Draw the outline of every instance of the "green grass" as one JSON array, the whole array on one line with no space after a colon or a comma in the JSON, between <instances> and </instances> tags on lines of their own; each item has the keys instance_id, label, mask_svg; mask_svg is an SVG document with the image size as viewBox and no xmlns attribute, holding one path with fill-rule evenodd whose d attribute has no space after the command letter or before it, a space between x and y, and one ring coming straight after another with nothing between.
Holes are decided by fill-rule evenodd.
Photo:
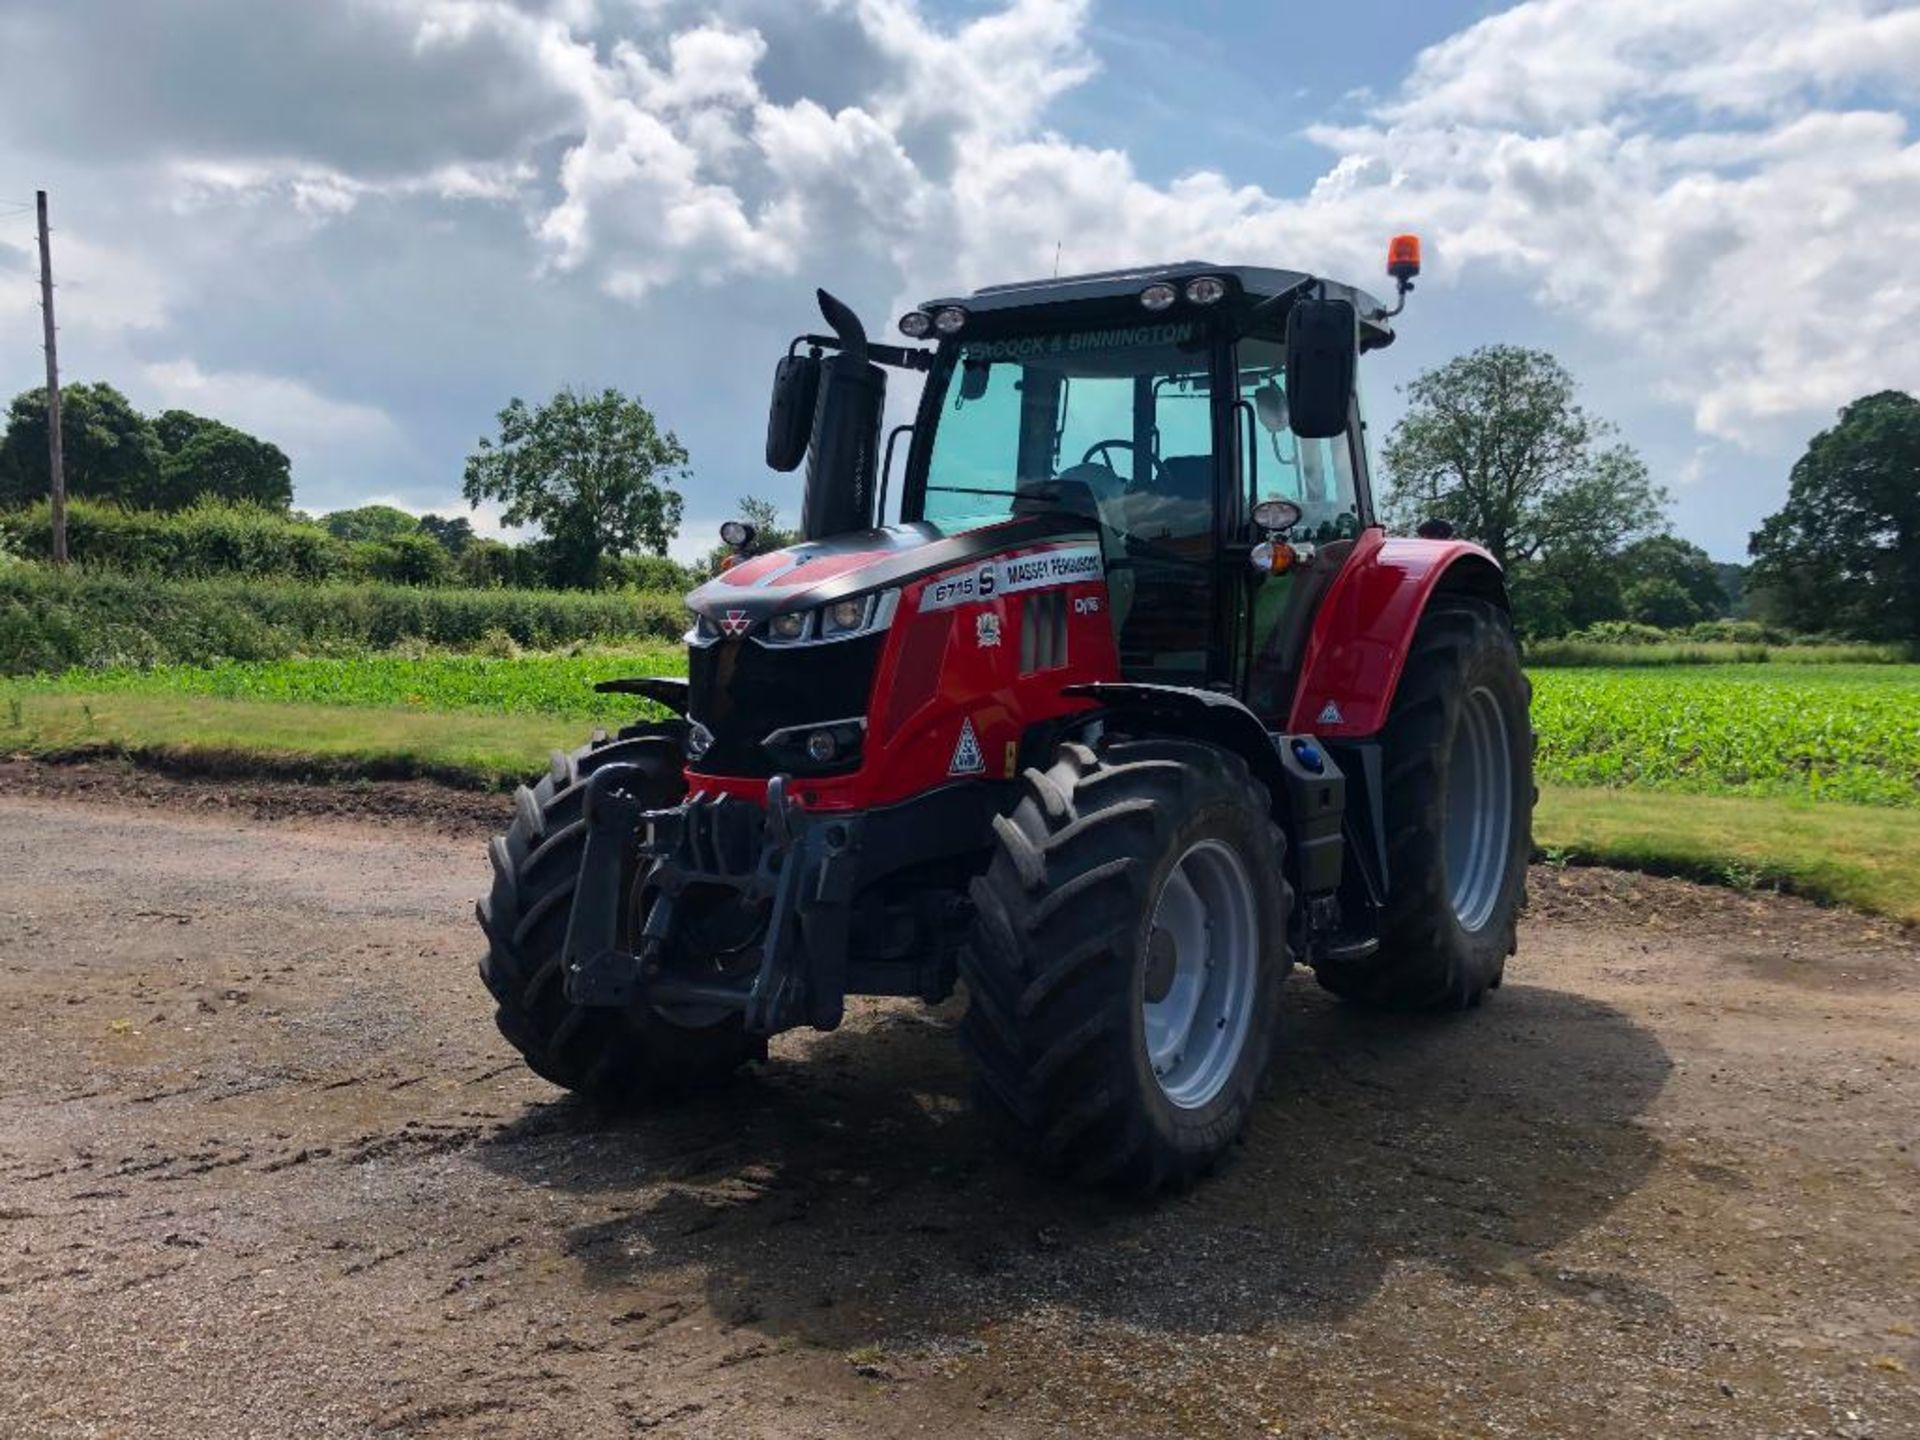
<instances>
[{"instance_id":1,"label":"green grass","mask_svg":"<svg viewBox=\"0 0 1920 1440\"><path fill-rule=\"evenodd\" d=\"M1562 785L1664 789L1697 793L1799 797L1883 806L1920 806L1920 666L1770 665L1665 670L1550 670L1534 674L1533 720L1540 737L1537 770L1542 780Z\"/></svg>"},{"instance_id":2,"label":"green grass","mask_svg":"<svg viewBox=\"0 0 1920 1440\"><path fill-rule=\"evenodd\" d=\"M467 787L503 788L543 770L550 750L578 745L589 729L540 714L487 714L313 704L276 704L173 695L42 693L10 698L0 747L12 753L46 756L116 755L210 771L260 770L325 779L357 774L375 778L430 778Z\"/></svg>"},{"instance_id":3,"label":"green grass","mask_svg":"<svg viewBox=\"0 0 1920 1440\"><path fill-rule=\"evenodd\" d=\"M1655 792L1543 787L1534 826L1535 841L1550 859L1610 865L1750 888L1771 888L1920 925L1920 811L1747 797L1695 796L1681 804Z\"/></svg>"},{"instance_id":4,"label":"green grass","mask_svg":"<svg viewBox=\"0 0 1920 1440\"><path fill-rule=\"evenodd\" d=\"M302 659L260 662L221 662L208 666L117 667L99 670L74 669L57 676L0 682L0 695L187 696L313 706L397 707L416 711L540 715L603 723L631 718L645 704L630 696L595 694L594 682L624 676L685 674L685 652L679 646L658 645L505 658L432 654L417 658L389 654L353 659Z\"/></svg>"}]
</instances>

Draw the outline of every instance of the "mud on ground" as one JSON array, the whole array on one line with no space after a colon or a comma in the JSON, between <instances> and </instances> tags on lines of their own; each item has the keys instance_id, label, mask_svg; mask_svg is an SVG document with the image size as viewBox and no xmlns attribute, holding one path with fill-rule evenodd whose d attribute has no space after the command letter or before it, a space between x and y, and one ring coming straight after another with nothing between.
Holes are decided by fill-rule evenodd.
<instances>
[{"instance_id":1,"label":"mud on ground","mask_svg":"<svg viewBox=\"0 0 1920 1440\"><path fill-rule=\"evenodd\" d=\"M341 792L118 779L113 766L0 773L0 1256L0 1435L25 1437L1523 1435L1911 1436L1920 1433L1920 945L1856 915L1605 872L1535 872L1535 905L1507 985L1479 1012L1423 1023L1361 1015L1294 978L1280 1065L1244 1151L1218 1180L1153 1209L1101 1200L1038 1182L996 1155L967 1111L949 1011L864 1002L836 1035L781 1038L765 1068L677 1112L623 1121L592 1113L521 1070L491 1027L468 908L487 871L477 840L505 800L400 786Z\"/></svg>"}]
</instances>

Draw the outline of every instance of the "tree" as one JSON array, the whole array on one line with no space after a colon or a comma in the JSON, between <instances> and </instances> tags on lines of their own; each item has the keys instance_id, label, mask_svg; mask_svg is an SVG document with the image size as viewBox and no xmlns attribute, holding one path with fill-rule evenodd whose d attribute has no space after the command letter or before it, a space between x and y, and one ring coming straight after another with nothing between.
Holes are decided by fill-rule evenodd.
<instances>
[{"instance_id":1,"label":"tree","mask_svg":"<svg viewBox=\"0 0 1920 1440\"><path fill-rule=\"evenodd\" d=\"M161 453L154 429L115 388L104 383L71 385L62 388L61 435L68 493L73 497L119 501L132 505L144 505L157 483ZM51 491L48 446L47 391L43 387L18 394L10 404L4 438L0 438L0 506L16 507L47 497Z\"/></svg>"},{"instance_id":2,"label":"tree","mask_svg":"<svg viewBox=\"0 0 1920 1440\"><path fill-rule=\"evenodd\" d=\"M1482 347L1421 375L1408 386L1409 408L1390 436L1384 455L1394 484L1385 509L1395 526L1409 531L1425 518L1446 518L1459 534L1480 542L1504 565L1556 556L1603 556L1660 527L1667 495L1651 481L1640 456L1624 443L1608 443L1615 431L1579 407L1572 377L1551 355L1538 350L1499 345Z\"/></svg>"},{"instance_id":3,"label":"tree","mask_svg":"<svg viewBox=\"0 0 1920 1440\"><path fill-rule=\"evenodd\" d=\"M1652 624L1665 624L1632 613L1632 593L1637 586L1657 585L1664 592L1668 586L1681 597L1682 607L1691 611L1691 618L1670 623L1685 624L1726 615L1732 603L1720 577L1721 568L1697 545L1672 535L1654 535L1630 544L1619 554L1617 567L1626 586L1628 618ZM1667 601L1667 609L1674 609L1674 602Z\"/></svg>"},{"instance_id":4,"label":"tree","mask_svg":"<svg viewBox=\"0 0 1920 1440\"><path fill-rule=\"evenodd\" d=\"M1625 619L1664 629L1684 628L1706 618L1706 613L1696 600L1671 576L1652 575L1630 581L1625 587L1622 597Z\"/></svg>"},{"instance_id":5,"label":"tree","mask_svg":"<svg viewBox=\"0 0 1920 1440\"><path fill-rule=\"evenodd\" d=\"M444 583L454 572L454 560L435 539L416 531L365 544L363 548L364 561L374 578L397 584L420 586Z\"/></svg>"},{"instance_id":6,"label":"tree","mask_svg":"<svg viewBox=\"0 0 1920 1440\"><path fill-rule=\"evenodd\" d=\"M147 503L150 509L179 509L205 498L247 502L284 511L291 506L292 490L289 459L279 448L224 423L177 409L165 411L152 422L161 452L157 488Z\"/></svg>"},{"instance_id":7,"label":"tree","mask_svg":"<svg viewBox=\"0 0 1920 1440\"><path fill-rule=\"evenodd\" d=\"M321 517L320 523L332 534L343 540L355 541L382 542L417 533L420 524L413 515L396 507L380 504L371 505L331 512Z\"/></svg>"},{"instance_id":8,"label":"tree","mask_svg":"<svg viewBox=\"0 0 1920 1440\"><path fill-rule=\"evenodd\" d=\"M1787 503L1750 537L1750 589L1767 591L1770 609L1796 628L1920 643L1920 400L1902 392L1884 391L1858 399L1840 411L1838 424L1818 434L1791 472Z\"/></svg>"},{"instance_id":9,"label":"tree","mask_svg":"<svg viewBox=\"0 0 1920 1440\"><path fill-rule=\"evenodd\" d=\"M642 549L662 555L679 528L683 500L672 483L685 478L689 455L672 432L662 432L645 405L610 388L590 396L567 388L536 409L516 397L498 414L499 439L482 439L466 464L463 492L472 505L490 499L504 504L503 521L509 526L537 525L549 540L557 583L590 588L597 580L602 556Z\"/></svg>"},{"instance_id":10,"label":"tree","mask_svg":"<svg viewBox=\"0 0 1920 1440\"><path fill-rule=\"evenodd\" d=\"M418 530L436 541L450 556L460 557L477 537L471 523L465 516L446 517L429 513L418 517Z\"/></svg>"}]
</instances>

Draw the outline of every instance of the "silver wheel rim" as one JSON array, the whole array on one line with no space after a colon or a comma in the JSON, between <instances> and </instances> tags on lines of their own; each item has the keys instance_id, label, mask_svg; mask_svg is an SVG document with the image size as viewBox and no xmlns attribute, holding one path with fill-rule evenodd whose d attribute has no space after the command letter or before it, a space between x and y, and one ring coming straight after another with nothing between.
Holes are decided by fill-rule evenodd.
<instances>
[{"instance_id":1,"label":"silver wheel rim","mask_svg":"<svg viewBox=\"0 0 1920 1440\"><path fill-rule=\"evenodd\" d=\"M1141 1004L1147 1057L1161 1089L1172 1104L1183 1109L1203 1108L1221 1092L1235 1071L1249 1031L1258 972L1257 929L1252 887L1240 857L1224 843L1208 840L1190 847L1175 863L1156 898L1148 930L1150 955L1157 944L1164 966L1170 946L1171 970L1159 999L1152 999L1152 975Z\"/></svg>"},{"instance_id":2,"label":"silver wheel rim","mask_svg":"<svg viewBox=\"0 0 1920 1440\"><path fill-rule=\"evenodd\" d=\"M1449 759L1444 822L1446 867L1452 908L1461 927L1477 932L1489 921L1503 889L1511 846L1513 779L1507 721L1496 696L1483 686L1472 689L1463 703Z\"/></svg>"}]
</instances>

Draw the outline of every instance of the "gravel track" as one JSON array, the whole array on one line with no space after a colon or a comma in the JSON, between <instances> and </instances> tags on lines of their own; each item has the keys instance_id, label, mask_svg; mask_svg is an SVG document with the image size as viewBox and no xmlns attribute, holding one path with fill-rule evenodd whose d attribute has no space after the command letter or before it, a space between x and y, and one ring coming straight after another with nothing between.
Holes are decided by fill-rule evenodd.
<instances>
[{"instance_id":1,"label":"gravel track","mask_svg":"<svg viewBox=\"0 0 1920 1440\"><path fill-rule=\"evenodd\" d=\"M1920 943L1855 915L1605 871L1540 871L1509 982L1479 1011L1428 1023L1363 1016L1295 977L1277 1072L1244 1151L1214 1182L1150 1210L1049 1187L997 1157L965 1106L951 1010L858 1001L841 1032L776 1040L772 1060L736 1085L669 1114L620 1121L592 1113L522 1071L490 1025L469 909L487 874L480 838L506 801L410 785L334 790L138 779L114 767L0 766L0 1198L0 1435L26 1437L707 1436L1920 1436Z\"/></svg>"}]
</instances>

